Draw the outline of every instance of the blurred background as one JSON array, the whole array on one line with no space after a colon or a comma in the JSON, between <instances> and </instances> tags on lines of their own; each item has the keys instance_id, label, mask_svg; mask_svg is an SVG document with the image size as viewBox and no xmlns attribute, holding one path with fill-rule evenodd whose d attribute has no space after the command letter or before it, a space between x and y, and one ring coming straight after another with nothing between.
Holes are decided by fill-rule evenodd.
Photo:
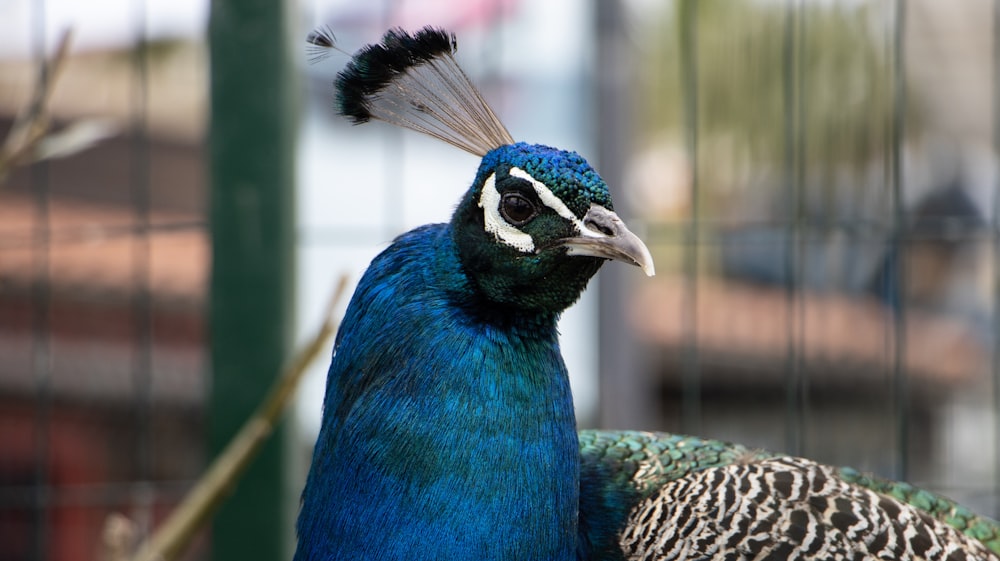
<instances>
[{"instance_id":1,"label":"blurred background","mask_svg":"<svg viewBox=\"0 0 1000 561\"><path fill-rule=\"evenodd\" d=\"M0 244L0 561L96 558L107 514L121 511L145 534L175 505L258 402L291 350L316 330L336 279L345 272L355 282L370 259L398 234L420 224L445 221L476 173L477 159L431 139L376 123L354 128L332 110L332 81L346 54L308 65L303 38L315 26L328 25L346 52L378 39L387 27L444 26L458 33L460 61L517 139L580 151L609 182L619 211L649 245L658 266L654 279L621 264L609 264L560 324L581 426L663 430L736 441L915 482L995 518L1000 516L1000 314L1000 201L998 196L1000 1L780 0L323 1L0 0L0 133L6 134L38 98L34 84L67 27L73 40L46 100L54 134L25 155L0 150ZM326 364L311 368L293 412L185 559L290 558L298 498L319 424Z\"/></svg>"}]
</instances>

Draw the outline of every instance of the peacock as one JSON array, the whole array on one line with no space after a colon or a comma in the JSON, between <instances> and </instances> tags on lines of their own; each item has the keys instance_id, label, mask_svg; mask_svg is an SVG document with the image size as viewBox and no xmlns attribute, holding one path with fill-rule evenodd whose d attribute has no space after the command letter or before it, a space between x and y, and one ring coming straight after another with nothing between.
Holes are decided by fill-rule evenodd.
<instances>
[{"instance_id":1,"label":"peacock","mask_svg":"<svg viewBox=\"0 0 1000 561\"><path fill-rule=\"evenodd\" d=\"M944 498L913 487L795 457L769 453L719 441L665 433L577 430L567 372L560 351L556 325L561 313L576 301L604 261L613 260L636 266L652 277L655 265L646 246L615 213L608 186L580 154L546 146L516 142L457 64L455 34L430 27L411 33L396 28L357 52L335 79L337 109L356 123L378 120L433 136L482 158L475 177L447 224L426 225L401 235L371 262L358 284L337 334L326 386L322 421L298 515L296 560L518 560L855 559L1000 560L1000 526ZM317 48L336 48L331 33L314 31L308 41Z\"/></svg>"}]
</instances>

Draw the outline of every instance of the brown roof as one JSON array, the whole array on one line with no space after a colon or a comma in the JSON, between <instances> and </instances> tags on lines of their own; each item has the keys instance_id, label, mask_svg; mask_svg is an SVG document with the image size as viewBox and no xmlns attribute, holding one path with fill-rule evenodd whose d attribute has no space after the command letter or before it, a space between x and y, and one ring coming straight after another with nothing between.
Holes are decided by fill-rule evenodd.
<instances>
[{"instance_id":1,"label":"brown roof","mask_svg":"<svg viewBox=\"0 0 1000 561\"><path fill-rule=\"evenodd\" d=\"M206 301L210 245L199 215L155 210L150 217L152 229L147 237L139 234L137 217L126 207L81 202L63 198L50 198L48 213L48 245L37 237L43 223L35 202L29 197L0 189L0 368L0 394L33 396L40 390L39 380L45 380L45 390L55 397L95 399L126 403L144 390L158 403L199 404L205 395L204 305ZM48 278L49 286L44 322L40 327L32 291L39 281ZM148 291L151 306L148 317L139 317L134 306L138 290ZM139 324L149 320L149 347L141 345ZM43 328L47 336L40 339L34 330ZM148 391L138 384L148 375Z\"/></svg>"},{"instance_id":2,"label":"brown roof","mask_svg":"<svg viewBox=\"0 0 1000 561\"><path fill-rule=\"evenodd\" d=\"M149 219L151 229L148 236L140 235L139 220L131 210L119 206L90 204L73 200L51 199L48 209L48 245L40 237L43 224L37 205L30 197L0 190L0 290L5 291L28 287L41 276L48 276L53 292L64 291L96 295L127 296L143 285L160 300L198 304L204 300L209 266L209 241L200 215L154 210ZM148 258L148 267L142 264ZM145 278L148 270L148 285Z\"/></svg>"},{"instance_id":3,"label":"brown roof","mask_svg":"<svg viewBox=\"0 0 1000 561\"><path fill-rule=\"evenodd\" d=\"M707 361L738 366L754 365L756 370L781 376L790 348L794 348L808 368L831 372L846 382L870 376L872 372L891 372L895 358L894 318L890 310L873 299L857 295L810 292L799 293L791 303L783 289L703 277L697 282L693 337L684 303L691 293L683 278L667 276L641 283L631 301L631 320L640 339L661 349L677 351L693 343ZM924 380L948 384L978 379L989 371L991 354L968 324L956 319L908 309L905 315L905 365L909 374Z\"/></svg>"}]
</instances>

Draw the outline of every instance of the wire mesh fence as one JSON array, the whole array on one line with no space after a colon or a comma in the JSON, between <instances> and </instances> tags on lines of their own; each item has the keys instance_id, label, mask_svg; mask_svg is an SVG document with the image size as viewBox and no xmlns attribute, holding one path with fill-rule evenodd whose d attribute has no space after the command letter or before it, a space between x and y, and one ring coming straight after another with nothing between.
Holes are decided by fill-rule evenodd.
<instances>
[{"instance_id":1,"label":"wire mesh fence","mask_svg":"<svg viewBox=\"0 0 1000 561\"><path fill-rule=\"evenodd\" d=\"M632 320L649 355L651 369L641 381L651 402L642 408L662 428L719 437L911 480L994 514L997 507L997 366L994 358L996 291L996 193L994 3L969 3L956 13L931 2L677 2L664 9L639 42L646 47L638 106L647 119L640 122L632 188L645 210L665 279L633 290L638 292Z\"/></svg>"},{"instance_id":2,"label":"wire mesh fence","mask_svg":"<svg viewBox=\"0 0 1000 561\"><path fill-rule=\"evenodd\" d=\"M54 32L47 3L33 3L16 24L31 30L27 53L4 57L3 129L10 131L4 154L6 176L0 186L0 439L4 442L0 469L0 558L14 560L91 558L98 555L105 520L111 512L124 513L144 532L180 498L204 465L204 401L207 387L205 313L208 260L201 133L204 111L197 108L205 87L202 47L181 41L154 41L146 32L144 2L125 5L129 36L117 48L90 48L79 28L65 58L53 59ZM50 132L40 142L18 145L15 136L23 128L31 133ZM14 146L27 148L19 159L11 155Z\"/></svg>"}]
</instances>

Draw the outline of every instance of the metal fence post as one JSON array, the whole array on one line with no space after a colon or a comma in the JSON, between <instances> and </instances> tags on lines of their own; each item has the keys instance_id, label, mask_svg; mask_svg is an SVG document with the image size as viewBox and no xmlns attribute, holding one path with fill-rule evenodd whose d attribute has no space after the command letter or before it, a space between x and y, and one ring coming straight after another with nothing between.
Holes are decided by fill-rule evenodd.
<instances>
[{"instance_id":1,"label":"metal fence post","mask_svg":"<svg viewBox=\"0 0 1000 561\"><path fill-rule=\"evenodd\" d=\"M211 222L213 255L210 310L213 385L210 400L210 440L213 453L221 449L255 408L280 369L290 345L294 259L293 211L295 108L294 65L290 64L288 5L280 0L217 0L212 3L209 32L211 69ZM240 559L275 560L288 558L289 517L285 513L283 439L279 431L254 461L214 521L212 533L213 560Z\"/></svg>"}]
</instances>

